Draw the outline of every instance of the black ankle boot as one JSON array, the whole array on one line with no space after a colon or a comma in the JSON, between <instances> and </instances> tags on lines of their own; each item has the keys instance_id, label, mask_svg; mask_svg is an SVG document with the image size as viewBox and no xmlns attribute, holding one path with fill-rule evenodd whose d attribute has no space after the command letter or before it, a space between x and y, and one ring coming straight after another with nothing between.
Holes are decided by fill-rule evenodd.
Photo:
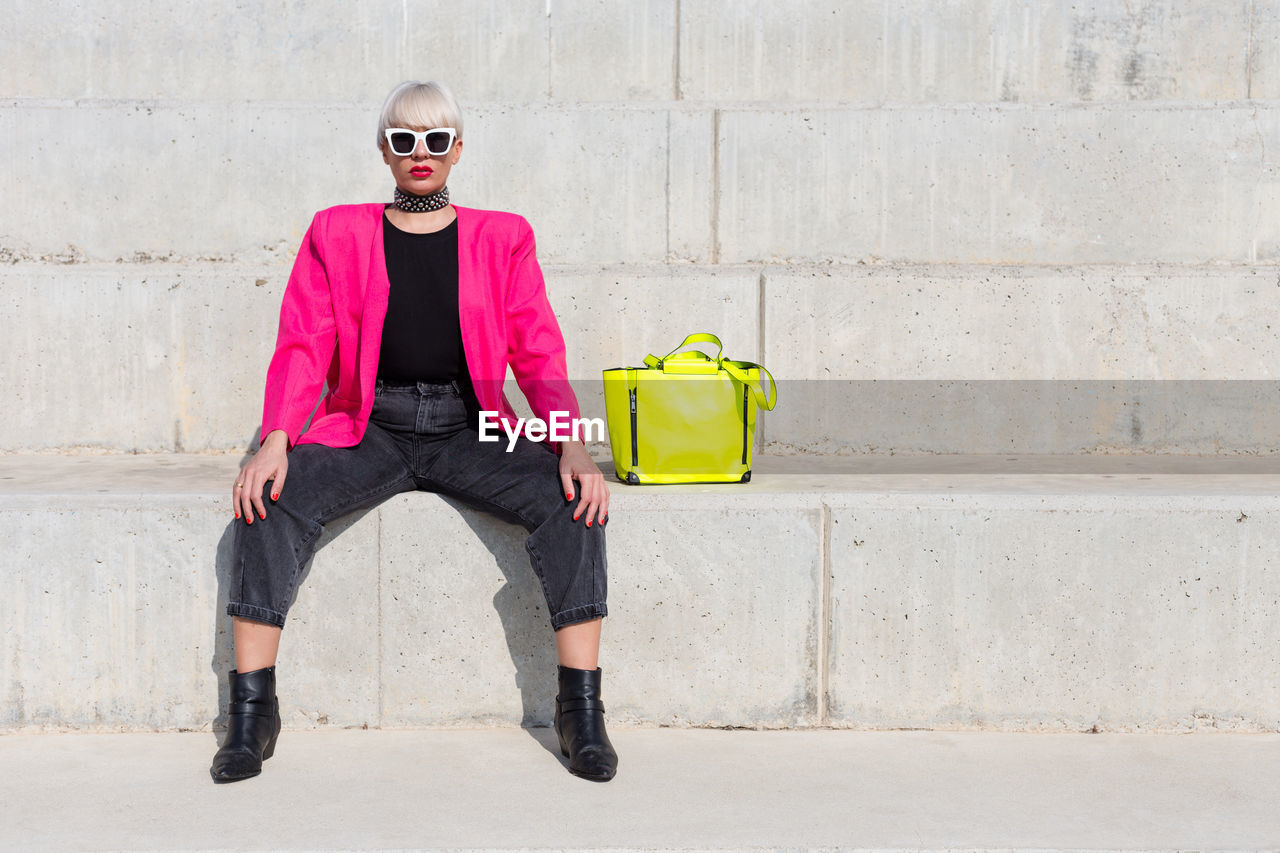
<instances>
[{"instance_id":1,"label":"black ankle boot","mask_svg":"<svg viewBox=\"0 0 1280 853\"><path fill-rule=\"evenodd\" d=\"M557 697L554 723L562 753L569 758L569 770L576 775L599 781L607 781L615 776L618 757L605 730L604 705L601 699L601 669L589 670L576 669L558 665L559 691Z\"/></svg>"},{"instance_id":2,"label":"black ankle boot","mask_svg":"<svg viewBox=\"0 0 1280 853\"><path fill-rule=\"evenodd\" d=\"M215 755L210 771L215 782L230 782L252 777L260 774L263 760L272 757L281 726L281 721L275 686L275 665L239 674L235 669L229 670L230 692L227 736L222 746Z\"/></svg>"}]
</instances>

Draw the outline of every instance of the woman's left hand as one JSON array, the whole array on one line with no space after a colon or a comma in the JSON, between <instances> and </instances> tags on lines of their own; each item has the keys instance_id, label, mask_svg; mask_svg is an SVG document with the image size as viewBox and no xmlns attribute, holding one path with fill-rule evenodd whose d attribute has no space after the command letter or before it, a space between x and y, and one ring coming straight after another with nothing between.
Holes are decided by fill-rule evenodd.
<instances>
[{"instance_id":1,"label":"woman's left hand","mask_svg":"<svg viewBox=\"0 0 1280 853\"><path fill-rule=\"evenodd\" d=\"M583 443L577 440L563 442L559 468L562 484L567 500L580 499L574 513L575 521L585 516L585 524L590 527L594 520L604 521L607 516L609 504L609 490L601 471L590 457ZM573 480L578 480L580 488L575 490Z\"/></svg>"}]
</instances>

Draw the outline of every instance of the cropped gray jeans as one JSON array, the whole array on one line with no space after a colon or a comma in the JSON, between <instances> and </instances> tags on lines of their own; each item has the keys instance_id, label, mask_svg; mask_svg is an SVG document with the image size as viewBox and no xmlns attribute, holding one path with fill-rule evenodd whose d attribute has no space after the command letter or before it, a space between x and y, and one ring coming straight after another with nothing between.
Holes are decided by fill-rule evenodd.
<instances>
[{"instance_id":1,"label":"cropped gray jeans","mask_svg":"<svg viewBox=\"0 0 1280 853\"><path fill-rule=\"evenodd\" d=\"M559 456L521 435L509 453L507 436L498 429L499 441L481 443L457 383L390 384L378 379L370 421L359 445L339 449L315 443L297 445L289 453L286 483L277 501L269 500L274 484L265 483L262 498L267 518L235 521L227 614L250 618L282 627L297 591L301 568L311 556L326 523L356 511L373 507L398 493L416 489L441 493L525 527L530 533L524 544L541 584L553 629L607 615L606 594L605 518L587 527L585 513L577 522L572 517L581 496L567 500L559 476Z\"/></svg>"}]
</instances>

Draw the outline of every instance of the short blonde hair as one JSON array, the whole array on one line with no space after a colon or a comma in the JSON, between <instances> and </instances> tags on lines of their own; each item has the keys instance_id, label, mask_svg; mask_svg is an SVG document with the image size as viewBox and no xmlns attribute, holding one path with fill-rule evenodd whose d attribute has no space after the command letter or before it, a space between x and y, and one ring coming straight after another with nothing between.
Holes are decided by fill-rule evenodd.
<instances>
[{"instance_id":1,"label":"short blonde hair","mask_svg":"<svg viewBox=\"0 0 1280 853\"><path fill-rule=\"evenodd\" d=\"M460 108L452 93L444 84L437 81L406 81L395 87L387 97L381 111L377 133L377 146L381 149L386 144L385 130L391 127L419 126L424 128L451 127L456 129L458 141L463 137L463 121Z\"/></svg>"}]
</instances>

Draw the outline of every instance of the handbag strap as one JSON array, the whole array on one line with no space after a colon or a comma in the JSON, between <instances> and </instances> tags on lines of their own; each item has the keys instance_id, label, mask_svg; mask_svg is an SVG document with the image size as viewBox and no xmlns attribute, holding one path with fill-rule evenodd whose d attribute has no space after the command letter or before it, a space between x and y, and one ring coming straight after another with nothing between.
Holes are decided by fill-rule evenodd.
<instances>
[{"instance_id":1,"label":"handbag strap","mask_svg":"<svg viewBox=\"0 0 1280 853\"><path fill-rule=\"evenodd\" d=\"M720 362L723 349L720 339L716 335L709 333L694 333L687 336L683 342L663 357L659 358L650 354L645 357L644 362L648 367L653 368L659 367L663 361L674 356L682 348L692 343L714 343L717 347L717 355L713 358L702 353L687 353L681 354L682 357L695 358L700 355L709 360Z\"/></svg>"},{"instance_id":2,"label":"handbag strap","mask_svg":"<svg viewBox=\"0 0 1280 853\"><path fill-rule=\"evenodd\" d=\"M720 364L728 373L746 386L750 387L759 407L767 411L772 410L776 404L776 382L769 371L761 365L751 362L722 359ZM759 378L752 379L742 368L756 368L769 378L769 390L767 396L762 389L762 384Z\"/></svg>"},{"instance_id":3,"label":"handbag strap","mask_svg":"<svg viewBox=\"0 0 1280 853\"><path fill-rule=\"evenodd\" d=\"M659 358L649 353L644 359L645 366L651 369L661 369L666 360L684 361L693 360L703 360L715 363L737 380L750 388L759 407L767 411L773 409L776 404L776 383L770 372L761 365L753 362L731 360L722 356L723 348L720 340L716 335L709 333L694 333L687 336L681 344L664 356ZM714 343L717 347L717 356L713 358L700 351L679 353L678 351L692 343ZM755 367L769 379L769 389L766 395L759 378L751 378L746 371Z\"/></svg>"}]
</instances>

